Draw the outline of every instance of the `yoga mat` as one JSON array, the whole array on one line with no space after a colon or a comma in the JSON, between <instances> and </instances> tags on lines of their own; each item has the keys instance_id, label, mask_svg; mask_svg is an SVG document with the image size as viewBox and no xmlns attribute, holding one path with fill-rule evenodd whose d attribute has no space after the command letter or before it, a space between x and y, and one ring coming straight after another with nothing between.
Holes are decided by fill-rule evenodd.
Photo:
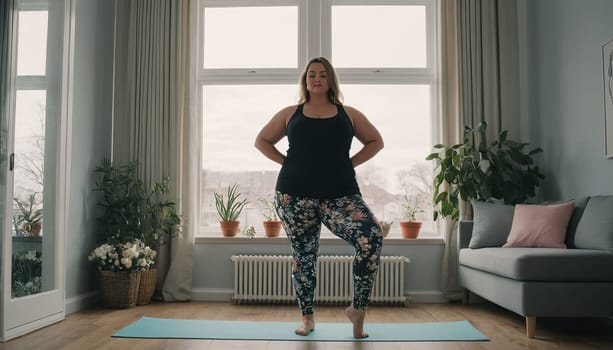
<instances>
[{"instance_id":1,"label":"yoga mat","mask_svg":"<svg viewBox=\"0 0 613 350\"><path fill-rule=\"evenodd\" d=\"M294 333L294 329L299 326L299 322L268 322L171 319L143 317L115 333L112 337L129 338L186 339L250 340L283 341L350 342L354 341L377 342L444 341L488 341L489 339L471 325L468 321L448 322L416 323L367 323L364 328L370 337L358 340L352 337L352 326L349 322L345 323L316 323L316 329L307 336L299 336Z\"/></svg>"}]
</instances>

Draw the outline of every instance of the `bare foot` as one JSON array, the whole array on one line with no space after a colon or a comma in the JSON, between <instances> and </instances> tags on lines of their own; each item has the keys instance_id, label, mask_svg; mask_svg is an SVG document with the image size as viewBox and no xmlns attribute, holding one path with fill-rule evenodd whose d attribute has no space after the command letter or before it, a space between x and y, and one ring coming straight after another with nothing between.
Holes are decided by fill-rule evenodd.
<instances>
[{"instance_id":1,"label":"bare foot","mask_svg":"<svg viewBox=\"0 0 613 350\"><path fill-rule=\"evenodd\" d=\"M368 334L363 331L363 326L366 313L366 309L359 309L361 310L356 309L351 306L347 307L345 311L346 315L353 325L353 335L355 339L360 339L368 337Z\"/></svg>"},{"instance_id":2,"label":"bare foot","mask_svg":"<svg viewBox=\"0 0 613 350\"><path fill-rule=\"evenodd\" d=\"M298 335L305 336L309 334L313 331L315 327L314 317L311 313L310 315L304 315L303 318L302 324L299 328L295 329L295 333Z\"/></svg>"}]
</instances>

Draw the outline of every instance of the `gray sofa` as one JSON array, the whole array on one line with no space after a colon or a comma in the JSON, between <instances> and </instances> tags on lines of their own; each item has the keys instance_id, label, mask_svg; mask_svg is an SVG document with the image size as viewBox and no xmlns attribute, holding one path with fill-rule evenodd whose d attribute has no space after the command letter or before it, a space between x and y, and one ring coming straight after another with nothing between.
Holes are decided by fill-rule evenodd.
<instances>
[{"instance_id":1,"label":"gray sofa","mask_svg":"<svg viewBox=\"0 0 613 350\"><path fill-rule=\"evenodd\" d=\"M535 335L537 317L613 317L613 195L607 196L594 196L575 200L575 208L567 226L565 243L568 249L552 248L504 248L497 244L488 235L503 237L509 228L509 209L504 207L488 208L475 208L473 221L460 221L459 226L459 273L460 285L465 288L464 303L470 303L470 292L525 317L527 336L532 339ZM482 247L470 248L474 230L479 232Z\"/></svg>"}]
</instances>

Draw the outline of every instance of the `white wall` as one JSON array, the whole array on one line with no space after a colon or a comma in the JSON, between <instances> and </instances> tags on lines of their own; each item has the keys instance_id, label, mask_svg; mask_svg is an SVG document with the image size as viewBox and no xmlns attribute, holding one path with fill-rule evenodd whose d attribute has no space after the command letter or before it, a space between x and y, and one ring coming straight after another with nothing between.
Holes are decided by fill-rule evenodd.
<instances>
[{"instance_id":1,"label":"white wall","mask_svg":"<svg viewBox=\"0 0 613 350\"><path fill-rule=\"evenodd\" d=\"M87 294L96 289L98 284L94 267L86 261L88 253L96 244L95 201L91 198L95 179L93 170L100 162L103 157L111 157L111 137L114 18L114 0L77 0L75 10L74 96L73 103L71 162L69 191L68 216L66 238L66 284L67 314L81 307Z\"/></svg>"},{"instance_id":2,"label":"white wall","mask_svg":"<svg viewBox=\"0 0 613 350\"><path fill-rule=\"evenodd\" d=\"M234 283L233 276L233 266L230 260L231 255L238 254L257 254L290 255L290 249L289 244L286 238L272 239L263 238L257 242L252 242L242 238L243 244L227 243L238 240L219 239L208 243L204 241L196 244L194 254L193 291L193 300L230 300ZM384 240L383 255L390 256L404 256L412 259L405 269L405 292L412 301L423 302L439 302L443 301L440 290L441 264L443 253L443 244L439 241L431 240L427 243L405 241L393 244ZM339 239L321 241L319 254L326 255L353 255L353 250L348 244Z\"/></svg>"},{"instance_id":3,"label":"white wall","mask_svg":"<svg viewBox=\"0 0 613 350\"><path fill-rule=\"evenodd\" d=\"M523 85L523 135L529 142L543 147L542 163L546 176L542 189L544 199L563 199L595 194L612 194L613 159L605 159L603 129L604 125L601 45L613 37L613 0L522 0L520 13L520 46L522 51L520 63Z\"/></svg>"}]
</instances>

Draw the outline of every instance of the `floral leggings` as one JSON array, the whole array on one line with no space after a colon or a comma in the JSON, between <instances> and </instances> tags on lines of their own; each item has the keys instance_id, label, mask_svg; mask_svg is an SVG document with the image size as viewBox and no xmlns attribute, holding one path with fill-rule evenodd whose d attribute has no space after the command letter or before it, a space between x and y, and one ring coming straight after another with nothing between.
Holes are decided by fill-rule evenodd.
<instances>
[{"instance_id":1,"label":"floral leggings","mask_svg":"<svg viewBox=\"0 0 613 350\"><path fill-rule=\"evenodd\" d=\"M363 309L367 307L372 288L378 268L383 240L382 230L377 220L365 203L360 195L350 195L333 199L317 199L283 194L277 191L275 199L275 206L291 244L294 261L293 268L293 282L299 304L303 315L313 314L313 299L316 282L316 263L319 245L321 222L334 234L351 244L355 249L353 264L354 292L352 306L357 309Z\"/></svg>"}]
</instances>

